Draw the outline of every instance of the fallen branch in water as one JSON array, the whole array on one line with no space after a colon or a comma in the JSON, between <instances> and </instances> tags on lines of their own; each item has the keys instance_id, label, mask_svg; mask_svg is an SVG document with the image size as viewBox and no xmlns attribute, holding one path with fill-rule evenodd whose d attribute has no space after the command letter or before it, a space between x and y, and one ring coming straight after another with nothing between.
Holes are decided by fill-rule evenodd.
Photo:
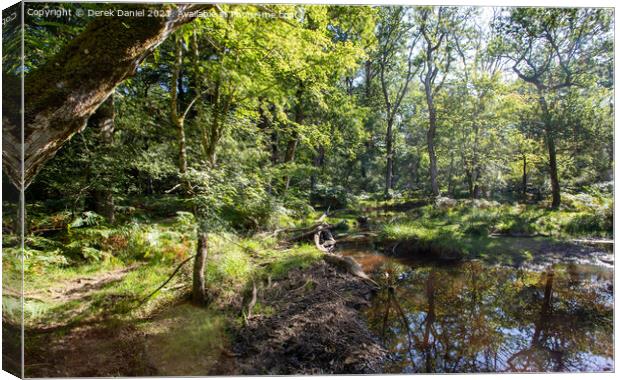
<instances>
[{"instance_id":1,"label":"fallen branch in water","mask_svg":"<svg viewBox=\"0 0 620 380\"><path fill-rule=\"evenodd\" d=\"M331 252L335 249L336 241L329 230L329 225L323 224L318 226L314 235L314 241L317 249L324 253L323 259L328 263L342 269L355 276L363 279L378 287L380 286L366 274L363 269L352 257L336 255Z\"/></svg>"},{"instance_id":2,"label":"fallen branch in water","mask_svg":"<svg viewBox=\"0 0 620 380\"><path fill-rule=\"evenodd\" d=\"M307 240L311 240L316 233L322 230L327 230L334 227L333 225L321 222L311 226L299 229L296 231L303 231L302 233L294 237L287 239L286 242L293 243L302 241Z\"/></svg>"},{"instance_id":3,"label":"fallen branch in water","mask_svg":"<svg viewBox=\"0 0 620 380\"><path fill-rule=\"evenodd\" d=\"M323 259L328 263L342 269L355 276L367 281L377 287L381 286L373 280L365 273L360 265L353 258L346 256L340 256L329 253L324 253Z\"/></svg>"}]
</instances>

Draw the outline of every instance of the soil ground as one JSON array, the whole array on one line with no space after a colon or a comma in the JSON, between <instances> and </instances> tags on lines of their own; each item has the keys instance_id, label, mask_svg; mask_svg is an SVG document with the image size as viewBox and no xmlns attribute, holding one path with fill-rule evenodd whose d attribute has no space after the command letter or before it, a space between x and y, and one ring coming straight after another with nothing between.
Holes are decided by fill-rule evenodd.
<instances>
[{"instance_id":1,"label":"soil ground","mask_svg":"<svg viewBox=\"0 0 620 380\"><path fill-rule=\"evenodd\" d=\"M234 341L232 346L227 336L214 336L224 330L212 324L223 323L214 317L214 311L183 302L172 305L144 320L131 322L107 320L88 323L74 327L63 327L27 332L26 360L26 377L105 377L114 376L274 374L315 373L372 373L380 371L380 364L386 353L369 331L358 310L368 304L374 289L366 283L321 261L304 270L294 269L281 280L259 287L257 307L244 328L232 333ZM61 286L70 289L70 297L88 297L95 284L116 279L127 272L114 271L99 278L82 279Z\"/></svg>"},{"instance_id":2,"label":"soil ground","mask_svg":"<svg viewBox=\"0 0 620 380\"><path fill-rule=\"evenodd\" d=\"M264 289L264 307L273 309L272 315L263 315L250 318L246 327L239 331L234 350L238 353L237 364L241 374L303 374L374 373L380 371L380 365L387 353L372 335L358 311L361 307L366 306L374 291L372 287L362 280L340 271L322 261L303 271L297 270L289 272L288 277Z\"/></svg>"}]
</instances>

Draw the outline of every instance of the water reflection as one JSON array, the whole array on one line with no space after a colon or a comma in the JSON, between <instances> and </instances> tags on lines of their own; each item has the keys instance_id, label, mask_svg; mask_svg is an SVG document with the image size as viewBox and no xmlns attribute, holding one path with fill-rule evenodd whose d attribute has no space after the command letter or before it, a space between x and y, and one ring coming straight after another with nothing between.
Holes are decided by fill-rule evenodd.
<instances>
[{"instance_id":1,"label":"water reflection","mask_svg":"<svg viewBox=\"0 0 620 380\"><path fill-rule=\"evenodd\" d=\"M398 373L419 372L557 371L602 371L613 370L613 304L612 271L600 268L572 266L565 267L557 266L541 273L507 268L489 267L477 262L469 262L457 266L443 267L426 264L419 266L384 260L381 265L376 257L365 261L372 263L376 277L388 285L373 301L366 313L370 325L393 355L384 372Z\"/></svg>"}]
</instances>

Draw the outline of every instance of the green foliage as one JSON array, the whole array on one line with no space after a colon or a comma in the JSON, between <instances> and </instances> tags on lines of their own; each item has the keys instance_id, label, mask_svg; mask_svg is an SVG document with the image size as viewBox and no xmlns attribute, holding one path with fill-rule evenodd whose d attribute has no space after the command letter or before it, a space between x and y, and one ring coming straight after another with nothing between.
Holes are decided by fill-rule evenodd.
<instances>
[{"instance_id":1,"label":"green foliage","mask_svg":"<svg viewBox=\"0 0 620 380\"><path fill-rule=\"evenodd\" d=\"M380 234L384 240L404 240L414 238L433 242L468 246L468 240L487 239L492 234L519 236L545 235L559 238L578 237L611 237L613 232L608 206L600 206L597 211L583 211L588 203L579 203L572 211L564 210L553 211L537 206L527 206L522 204L489 206L484 203L477 203L485 207L476 207L476 202L461 202L452 209L441 209L431 206L423 207L415 211L415 214L405 216L381 225Z\"/></svg>"},{"instance_id":2,"label":"green foliage","mask_svg":"<svg viewBox=\"0 0 620 380\"><path fill-rule=\"evenodd\" d=\"M91 211L86 211L72 221L68 226L68 228L76 228L81 227L96 226L100 224L104 221L103 217Z\"/></svg>"},{"instance_id":3,"label":"green foliage","mask_svg":"<svg viewBox=\"0 0 620 380\"><path fill-rule=\"evenodd\" d=\"M327 210L328 208L332 210L346 208L354 204L355 200L351 192L340 186L329 187L322 185L318 185L310 195L310 202L317 208Z\"/></svg>"},{"instance_id":4,"label":"green foliage","mask_svg":"<svg viewBox=\"0 0 620 380\"><path fill-rule=\"evenodd\" d=\"M471 7L348 7L325 5L266 5L277 14L295 14L289 20L276 17L237 17L233 11L264 12L262 5L224 4L221 9L228 13L199 18L179 29L142 62L135 75L118 86L107 103L112 136L104 134L97 111L83 131L76 135L44 166L26 192L27 235L24 269L36 289L52 286L54 282L97 274L136 263L143 265L118 282L96 290L86 303L28 300L28 318L41 321L53 314L77 321L89 314L100 316L107 310L130 316L135 302L160 284L177 264L195 253L197 230L209 233L209 249L206 276L210 292L222 303L239 296L252 282L285 277L288 271L309 266L322 256L311 244L281 249L272 231L311 225L327 210L341 212L327 217L340 233L357 229L356 216L367 216L384 241L413 239L500 262L526 260L549 238L613 237L613 46L610 9L499 8L491 26L487 13ZM84 28L87 19L63 18L52 23L35 16L26 28L26 70L35 70L50 59ZM429 99L437 112L434 146L440 192L448 203L430 197ZM550 192L550 141L555 142L562 202L558 210L547 209ZM3 264L15 274L21 269L21 253L13 247L4 249ZM203 335L223 330L222 320L190 321ZM147 309L178 297L187 289L165 291L148 303ZM394 162L394 178L384 194L387 157ZM4 228L12 231L16 213L6 206ZM188 283L189 272L182 272L180 283ZM369 215L387 209L383 219ZM254 312L270 313L258 303ZM519 236L547 235L524 241ZM392 126L388 150L387 123ZM216 344L210 339L203 348L208 349ZM182 327L183 343L190 335ZM12 40L8 50L18 49ZM112 219L104 211L114 211Z\"/></svg>"}]
</instances>

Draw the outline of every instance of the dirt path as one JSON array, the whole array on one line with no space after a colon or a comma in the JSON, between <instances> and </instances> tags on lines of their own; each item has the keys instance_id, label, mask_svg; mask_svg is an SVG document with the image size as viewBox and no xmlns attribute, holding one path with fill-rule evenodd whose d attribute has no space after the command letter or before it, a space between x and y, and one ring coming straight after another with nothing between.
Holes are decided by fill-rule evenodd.
<instances>
[{"instance_id":1,"label":"dirt path","mask_svg":"<svg viewBox=\"0 0 620 380\"><path fill-rule=\"evenodd\" d=\"M374 289L360 279L339 271L324 262L320 262L307 269L290 271L286 279L273 283L262 292L259 302L267 312L250 318L246 327L238 333L235 350L238 355L237 366L241 374L279 374L362 373L375 373L380 371L380 365L386 353L369 331L359 312L360 308L367 305Z\"/></svg>"},{"instance_id":2,"label":"dirt path","mask_svg":"<svg viewBox=\"0 0 620 380\"><path fill-rule=\"evenodd\" d=\"M27 377L78 377L127 376L152 375L153 371L143 359L144 353L140 348L144 346L145 335L131 324L115 321L107 321L104 317L89 311L89 306L97 292L112 284L120 281L131 272L141 266L137 264L131 266L57 282L44 291L25 292L25 298L60 305L77 302L78 306L59 310L62 315L53 321L44 319L33 321L26 329L25 373Z\"/></svg>"},{"instance_id":3,"label":"dirt path","mask_svg":"<svg viewBox=\"0 0 620 380\"><path fill-rule=\"evenodd\" d=\"M183 302L169 306L146 321L119 321L109 320L68 329L58 329L53 331L27 335L26 366L26 377L81 377L186 376L229 375L235 373L235 367L225 360L227 337L222 335L223 330L213 325L211 311Z\"/></svg>"},{"instance_id":4,"label":"dirt path","mask_svg":"<svg viewBox=\"0 0 620 380\"><path fill-rule=\"evenodd\" d=\"M147 376L156 374L155 369L149 366L144 349L146 338L144 334L134 327L127 325L96 324L91 326L82 326L65 331L61 329L50 332L35 334L31 333L27 340L25 363L25 377L100 377L123 376Z\"/></svg>"},{"instance_id":5,"label":"dirt path","mask_svg":"<svg viewBox=\"0 0 620 380\"><path fill-rule=\"evenodd\" d=\"M359 312L372 296L373 288L366 283L323 262L319 262L303 270L293 270L284 278L260 289L257 306L247 325L239 331L226 331L226 315L215 309L194 306L184 302L169 305L146 320L138 321L122 321L111 319L90 322L76 326L59 326L49 330L28 333L26 352L26 376L34 377L178 376L260 374L374 373L380 371L380 365L386 353L369 331ZM64 288L67 293L62 300L80 300L106 284L119 280L132 269L128 268L101 276L81 277L55 286L50 294L57 295Z\"/></svg>"},{"instance_id":6,"label":"dirt path","mask_svg":"<svg viewBox=\"0 0 620 380\"><path fill-rule=\"evenodd\" d=\"M115 282L121 281L128 273L138 268L140 264L135 264L130 266L88 276L84 276L59 282L47 289L43 292L39 291L24 292L26 298L41 300L47 299L58 302L66 302L75 300L86 299L94 292L101 289L106 286Z\"/></svg>"}]
</instances>

